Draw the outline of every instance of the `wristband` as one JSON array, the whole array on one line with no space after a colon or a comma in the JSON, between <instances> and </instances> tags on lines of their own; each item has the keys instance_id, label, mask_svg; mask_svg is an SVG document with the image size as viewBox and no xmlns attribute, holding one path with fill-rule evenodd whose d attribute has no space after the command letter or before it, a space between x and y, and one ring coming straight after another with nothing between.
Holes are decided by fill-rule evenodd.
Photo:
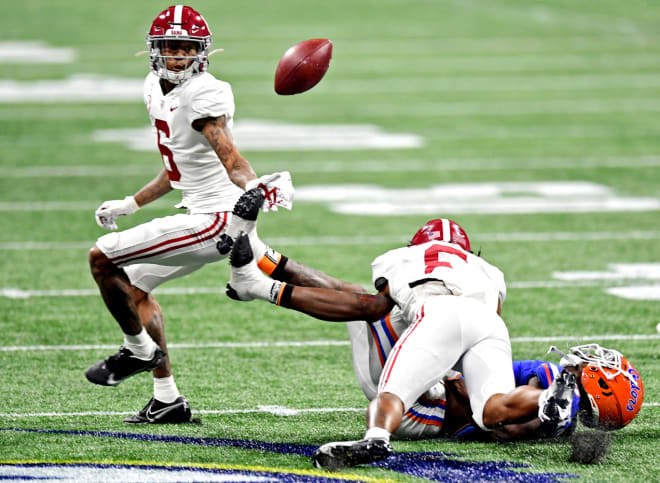
<instances>
[{"instance_id":1,"label":"wristband","mask_svg":"<svg viewBox=\"0 0 660 483\"><path fill-rule=\"evenodd\" d=\"M137 211L140 207L137 203L134 197L135 196L126 196L123 201L125 202L127 211L131 214Z\"/></svg>"},{"instance_id":2,"label":"wristband","mask_svg":"<svg viewBox=\"0 0 660 483\"><path fill-rule=\"evenodd\" d=\"M291 303L291 299L294 286L290 284L284 284L284 286L280 292L279 301L278 299L277 305L287 308L290 308Z\"/></svg>"}]
</instances>

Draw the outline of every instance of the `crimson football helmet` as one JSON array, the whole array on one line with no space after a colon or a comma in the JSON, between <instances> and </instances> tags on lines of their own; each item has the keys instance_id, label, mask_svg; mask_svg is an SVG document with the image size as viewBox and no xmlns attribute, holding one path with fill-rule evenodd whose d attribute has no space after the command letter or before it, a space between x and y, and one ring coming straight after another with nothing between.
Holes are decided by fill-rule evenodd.
<instances>
[{"instance_id":1,"label":"crimson football helmet","mask_svg":"<svg viewBox=\"0 0 660 483\"><path fill-rule=\"evenodd\" d=\"M568 357L573 360L573 366L578 360L583 364L579 387L581 395L580 404L580 421L588 427L610 430L620 429L628 424L636 417L643 403L644 389L640 374L624 356L615 350L603 348L597 344L589 344L570 348Z\"/></svg>"},{"instance_id":2,"label":"crimson football helmet","mask_svg":"<svg viewBox=\"0 0 660 483\"><path fill-rule=\"evenodd\" d=\"M435 219L428 222L417 231L410 242L409 246L422 244L433 240L437 240L456 244L465 250L471 252L469 238L464 230L460 225L453 221L448 219L443 218L441 219Z\"/></svg>"},{"instance_id":3,"label":"crimson football helmet","mask_svg":"<svg viewBox=\"0 0 660 483\"><path fill-rule=\"evenodd\" d=\"M212 40L212 36L208 24L200 13L188 6L179 5L169 7L158 15L153 22L146 37L147 45L150 56L150 65L153 72L160 77L174 84L178 84L182 81L191 77L195 74L204 71L208 65L209 48ZM188 41L195 42L198 46L196 56L183 57L192 63L183 71L177 72L168 70L166 64L167 56L162 55L162 51L165 41L171 40Z\"/></svg>"}]
</instances>

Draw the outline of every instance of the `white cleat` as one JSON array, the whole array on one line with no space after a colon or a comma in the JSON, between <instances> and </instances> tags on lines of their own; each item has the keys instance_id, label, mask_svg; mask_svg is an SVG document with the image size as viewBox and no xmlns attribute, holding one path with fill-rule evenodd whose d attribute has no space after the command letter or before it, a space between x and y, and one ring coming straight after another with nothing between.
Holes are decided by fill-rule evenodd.
<instances>
[{"instance_id":1,"label":"white cleat","mask_svg":"<svg viewBox=\"0 0 660 483\"><path fill-rule=\"evenodd\" d=\"M274 281L263 274L258 268L253 255L248 236L242 232L235 241L232 248L230 257L231 273L231 279L227 287L226 294L234 300L249 301L257 298L270 301L276 300L283 282Z\"/></svg>"},{"instance_id":2,"label":"white cleat","mask_svg":"<svg viewBox=\"0 0 660 483\"><path fill-rule=\"evenodd\" d=\"M571 420L571 410L573 398L577 382L575 375L564 369L553 381L549 388L542 392L538 402L539 408L538 416L542 423L553 423L557 428L564 429L568 426Z\"/></svg>"}]
</instances>

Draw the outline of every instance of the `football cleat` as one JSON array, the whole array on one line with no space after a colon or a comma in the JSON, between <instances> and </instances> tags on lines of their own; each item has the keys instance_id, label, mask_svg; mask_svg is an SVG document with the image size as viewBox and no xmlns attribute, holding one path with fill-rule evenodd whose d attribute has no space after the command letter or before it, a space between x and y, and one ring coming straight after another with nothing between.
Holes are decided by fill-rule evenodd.
<instances>
[{"instance_id":1,"label":"football cleat","mask_svg":"<svg viewBox=\"0 0 660 483\"><path fill-rule=\"evenodd\" d=\"M262 188L254 188L244 192L234 205L231 221L226 234L223 235L215 246L221 255L226 255L231 250L234 241L239 235L242 232L249 234L256 229L256 222L259 211L264 201L264 196Z\"/></svg>"},{"instance_id":2,"label":"football cleat","mask_svg":"<svg viewBox=\"0 0 660 483\"><path fill-rule=\"evenodd\" d=\"M155 368L167 354L157 346L152 358L147 360L141 359L134 356L132 351L122 346L117 353L91 366L86 370L85 374L88 380L93 383L106 386L116 386L125 379L139 373Z\"/></svg>"},{"instance_id":3,"label":"football cleat","mask_svg":"<svg viewBox=\"0 0 660 483\"><path fill-rule=\"evenodd\" d=\"M230 257L231 273L231 279L226 288L226 295L235 300L248 301L258 298L276 303L281 288L283 283L278 281L274 281L263 274L258 268L253 255L248 236L242 233L236 240L233 246Z\"/></svg>"},{"instance_id":4,"label":"football cleat","mask_svg":"<svg viewBox=\"0 0 660 483\"><path fill-rule=\"evenodd\" d=\"M318 448L312 457L312 463L315 468L324 468L334 472L344 468L381 461L389 457L393 452L392 446L387 440L373 438L375 439L365 439L357 441L341 442L334 442L328 443Z\"/></svg>"},{"instance_id":5,"label":"football cleat","mask_svg":"<svg viewBox=\"0 0 660 483\"><path fill-rule=\"evenodd\" d=\"M257 220L258 214L260 209L263 204L264 198L263 190L257 187L247 191L241 195L235 204L233 210L233 215L239 217L244 220L253 222ZM242 227L238 227L243 231L250 231Z\"/></svg>"},{"instance_id":6,"label":"football cleat","mask_svg":"<svg viewBox=\"0 0 660 483\"><path fill-rule=\"evenodd\" d=\"M572 414L572 402L577 383L575 375L564 369L560 374L558 374L549 387L541 393L538 404L539 408L538 416L542 423L551 423L558 429L553 436L558 436L570 425Z\"/></svg>"},{"instance_id":7,"label":"football cleat","mask_svg":"<svg viewBox=\"0 0 660 483\"><path fill-rule=\"evenodd\" d=\"M134 415L124 419L124 423L137 424L179 424L192 422L189 403L184 396L180 396L174 401L170 403L164 403L154 398L153 397L141 411Z\"/></svg>"}]
</instances>

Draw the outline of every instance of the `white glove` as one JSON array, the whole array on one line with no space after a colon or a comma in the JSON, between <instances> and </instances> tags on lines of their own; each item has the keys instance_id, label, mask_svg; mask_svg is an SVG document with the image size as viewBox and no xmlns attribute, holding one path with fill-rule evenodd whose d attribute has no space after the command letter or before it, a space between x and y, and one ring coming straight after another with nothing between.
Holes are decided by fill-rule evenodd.
<instances>
[{"instance_id":1,"label":"white glove","mask_svg":"<svg viewBox=\"0 0 660 483\"><path fill-rule=\"evenodd\" d=\"M264 192L264 203L262 207L264 212L273 211L277 211L278 207L283 207L291 211L294 194L294 188L292 184L291 176L288 171L285 171L263 176L259 178L249 181L246 186L246 191L256 187L261 188Z\"/></svg>"},{"instance_id":2,"label":"white glove","mask_svg":"<svg viewBox=\"0 0 660 483\"><path fill-rule=\"evenodd\" d=\"M117 217L122 216L129 215L137 211L139 207L133 196L128 196L121 200L114 200L106 201L95 211L95 218L98 225L103 228L110 230L115 230L118 228L115 222Z\"/></svg>"}]
</instances>

